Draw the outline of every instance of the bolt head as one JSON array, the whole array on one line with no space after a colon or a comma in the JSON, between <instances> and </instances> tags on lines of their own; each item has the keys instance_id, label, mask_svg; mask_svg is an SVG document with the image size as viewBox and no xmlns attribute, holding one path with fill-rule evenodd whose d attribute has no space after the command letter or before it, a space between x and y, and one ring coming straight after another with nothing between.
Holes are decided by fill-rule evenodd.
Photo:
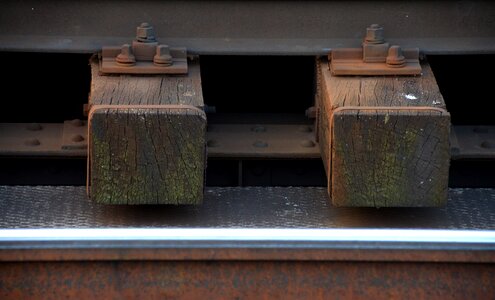
<instances>
[{"instance_id":1,"label":"bolt head","mask_svg":"<svg viewBox=\"0 0 495 300\"><path fill-rule=\"evenodd\" d=\"M78 119L74 119L70 121L70 125L71 124L75 127L80 127L84 126L84 122L82 120Z\"/></svg>"},{"instance_id":2,"label":"bolt head","mask_svg":"<svg viewBox=\"0 0 495 300\"><path fill-rule=\"evenodd\" d=\"M311 140L307 139L306 140L302 140L300 144L302 147L309 148L315 147L316 143Z\"/></svg>"},{"instance_id":3,"label":"bolt head","mask_svg":"<svg viewBox=\"0 0 495 300\"><path fill-rule=\"evenodd\" d=\"M218 141L213 139L212 140L208 140L207 142L207 146L210 147L218 147L219 145Z\"/></svg>"},{"instance_id":4,"label":"bolt head","mask_svg":"<svg viewBox=\"0 0 495 300\"><path fill-rule=\"evenodd\" d=\"M153 59L153 61L156 66L165 67L170 66L173 64L172 57L170 54L170 50L168 46L166 45L158 45L156 48L156 54Z\"/></svg>"},{"instance_id":5,"label":"bolt head","mask_svg":"<svg viewBox=\"0 0 495 300\"><path fill-rule=\"evenodd\" d=\"M137 27L136 34L136 39L141 42L154 42L156 41L155 37L154 28L148 23L143 23Z\"/></svg>"},{"instance_id":6,"label":"bolt head","mask_svg":"<svg viewBox=\"0 0 495 300\"><path fill-rule=\"evenodd\" d=\"M116 57L116 61L119 65L124 66L131 66L135 65L136 61L135 57L132 53L132 50L130 45L128 44L124 44L121 49L121 53Z\"/></svg>"},{"instance_id":7,"label":"bolt head","mask_svg":"<svg viewBox=\"0 0 495 300\"><path fill-rule=\"evenodd\" d=\"M384 32L383 27L377 24L371 24L367 29L366 35L365 42L372 44L380 44L385 42L384 36Z\"/></svg>"},{"instance_id":8,"label":"bolt head","mask_svg":"<svg viewBox=\"0 0 495 300\"><path fill-rule=\"evenodd\" d=\"M396 45L394 45L389 48L388 55L386 59L386 63L389 67L398 68L404 67L406 65L406 61L405 58L402 53L401 47Z\"/></svg>"}]
</instances>

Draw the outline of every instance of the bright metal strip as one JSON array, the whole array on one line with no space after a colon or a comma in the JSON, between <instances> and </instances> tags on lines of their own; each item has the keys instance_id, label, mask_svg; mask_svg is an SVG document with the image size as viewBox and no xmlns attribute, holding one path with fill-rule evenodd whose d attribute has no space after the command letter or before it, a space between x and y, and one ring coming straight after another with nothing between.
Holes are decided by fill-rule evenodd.
<instances>
[{"instance_id":1,"label":"bright metal strip","mask_svg":"<svg viewBox=\"0 0 495 300\"><path fill-rule=\"evenodd\" d=\"M186 241L200 241L223 242L230 241L237 242L383 242L406 243L445 243L468 244L478 243L485 244L495 244L495 231L451 230L412 230L382 229L244 229L208 228L150 229L125 228L113 229L108 228L104 229L6 229L0 230L0 242L57 241Z\"/></svg>"}]
</instances>

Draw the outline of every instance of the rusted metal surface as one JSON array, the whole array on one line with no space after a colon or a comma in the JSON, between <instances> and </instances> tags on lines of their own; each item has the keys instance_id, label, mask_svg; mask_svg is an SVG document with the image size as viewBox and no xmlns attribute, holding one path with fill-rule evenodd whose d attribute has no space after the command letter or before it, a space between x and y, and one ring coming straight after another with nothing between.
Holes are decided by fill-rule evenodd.
<instances>
[{"instance_id":1,"label":"rusted metal surface","mask_svg":"<svg viewBox=\"0 0 495 300\"><path fill-rule=\"evenodd\" d=\"M383 27L377 24L371 24L368 28L361 48L355 48L333 49L329 56L330 64L330 69L333 75L421 75L421 66L419 60L419 48L403 49L399 46L385 42Z\"/></svg>"},{"instance_id":2,"label":"rusted metal surface","mask_svg":"<svg viewBox=\"0 0 495 300\"><path fill-rule=\"evenodd\" d=\"M453 126L453 130L451 132L451 147L452 159L495 159L495 126Z\"/></svg>"},{"instance_id":3,"label":"rusted metal surface","mask_svg":"<svg viewBox=\"0 0 495 300\"><path fill-rule=\"evenodd\" d=\"M313 125L295 124L286 125L276 124L210 124L208 128L207 137L208 157L245 158L320 158L319 148L314 138ZM63 122L65 124L49 124L45 123L27 124L18 123L0 124L0 129L3 134L0 138L0 155L21 156L85 156L87 152L87 121L77 120ZM40 144L32 145L36 139Z\"/></svg>"},{"instance_id":4,"label":"rusted metal surface","mask_svg":"<svg viewBox=\"0 0 495 300\"><path fill-rule=\"evenodd\" d=\"M107 2L103 3L70 1L66 2L30 0L21 2L15 1L2 1L0 9L0 49L10 51L75 52L93 53L99 51L103 45L121 45L129 42L134 25L143 21L143 17L154 25L156 30L168 38L164 42L170 45L184 45L192 54L266 54L325 55L330 50L337 47L359 47L356 40L361 34L363 26L377 22L387 28L390 41L405 48L418 47L429 54L440 54L495 53L495 30L493 23L495 5L488 1L363 1L245 1L211 1L207 3L195 1L148 1Z\"/></svg>"},{"instance_id":5,"label":"rusted metal surface","mask_svg":"<svg viewBox=\"0 0 495 300\"><path fill-rule=\"evenodd\" d=\"M252 158L256 157L271 158L319 158L318 145L314 139L313 126L301 124L267 124L230 124L209 124L207 133L208 141L208 157ZM83 157L87 155L87 121L76 119L59 124L55 123L0 123L0 155L7 156L76 156ZM451 129L451 159L490 159L495 158L495 126L482 125L478 126L454 125ZM314 109L307 112L310 116L315 114ZM264 144L268 147L255 147Z\"/></svg>"},{"instance_id":6,"label":"rusted metal surface","mask_svg":"<svg viewBox=\"0 0 495 300\"><path fill-rule=\"evenodd\" d=\"M467 263L495 263L494 245L484 247L469 245L460 249L454 245L432 244L428 245L422 244L414 248L403 245L394 249L389 245L377 246L378 242L365 244L356 242L343 244L334 242L325 244L307 242L296 244L266 243L250 244L238 242L227 244L223 243L193 244L182 241L171 245L154 241L138 243L121 244L114 242L96 241L83 244L74 242L58 243L26 243L22 245L11 245L3 243L0 250L0 263L5 262L56 261L92 261L96 260L127 261L144 261L148 260L159 261L189 260L196 261L205 260L270 261L375 261L404 262Z\"/></svg>"},{"instance_id":7,"label":"rusted metal surface","mask_svg":"<svg viewBox=\"0 0 495 300\"><path fill-rule=\"evenodd\" d=\"M366 299L373 298L490 298L495 292L492 282L495 275L494 189L451 189L448 207L440 209L340 209L329 206L324 188L206 188L204 205L199 207L147 207L139 209L119 206L98 205L87 200L83 187L0 187L0 228L23 227L27 230L0 230L0 299L77 297L82 298L137 298L144 294L149 298L257 298L316 299L334 296ZM453 230L409 230L413 228L471 229L467 231ZM336 229L336 228L396 228L396 230Z\"/></svg>"},{"instance_id":8,"label":"rusted metal surface","mask_svg":"<svg viewBox=\"0 0 495 300\"><path fill-rule=\"evenodd\" d=\"M63 127L62 142L62 150L82 150L87 151L87 121L76 119L68 121L64 121Z\"/></svg>"},{"instance_id":9,"label":"rusted metal surface","mask_svg":"<svg viewBox=\"0 0 495 300\"><path fill-rule=\"evenodd\" d=\"M250 125L232 124L210 124L207 132L208 140L208 157L215 157L244 158L320 158L319 147L315 141L314 126L310 125L296 125L254 124Z\"/></svg>"},{"instance_id":10,"label":"rusted metal surface","mask_svg":"<svg viewBox=\"0 0 495 300\"><path fill-rule=\"evenodd\" d=\"M495 287L492 283L495 276L495 266L478 264L423 264L401 263L303 262L266 262L252 261L248 262L188 261L183 262L143 261L116 262L96 261L94 262L38 263L3 263L0 275L1 290L0 295L3 299L32 299L42 297L48 299L73 298L103 298L107 299L140 298L144 295L150 299L195 299L199 298L230 299L313 299L342 298L363 299L380 298L421 299L491 299L495 293Z\"/></svg>"},{"instance_id":11,"label":"rusted metal surface","mask_svg":"<svg viewBox=\"0 0 495 300\"><path fill-rule=\"evenodd\" d=\"M154 28L148 23L141 23L137 28L136 38L132 42L132 44L123 44L120 48L114 47L103 47L101 61L100 72L110 74L187 74L188 70L187 59L187 52L186 48L175 48L171 49L168 45L159 44L155 37Z\"/></svg>"},{"instance_id":12,"label":"rusted metal surface","mask_svg":"<svg viewBox=\"0 0 495 300\"><path fill-rule=\"evenodd\" d=\"M0 123L0 155L11 156L54 156L81 157L86 156L87 148L87 122L80 120L73 120L71 121L66 121L62 124L58 123Z\"/></svg>"},{"instance_id":13,"label":"rusted metal surface","mask_svg":"<svg viewBox=\"0 0 495 300\"><path fill-rule=\"evenodd\" d=\"M455 262L495 263L495 231L368 229L307 229L285 228L119 228L87 229L0 229L0 261L62 261L92 259L99 260L290 260L382 261Z\"/></svg>"}]
</instances>

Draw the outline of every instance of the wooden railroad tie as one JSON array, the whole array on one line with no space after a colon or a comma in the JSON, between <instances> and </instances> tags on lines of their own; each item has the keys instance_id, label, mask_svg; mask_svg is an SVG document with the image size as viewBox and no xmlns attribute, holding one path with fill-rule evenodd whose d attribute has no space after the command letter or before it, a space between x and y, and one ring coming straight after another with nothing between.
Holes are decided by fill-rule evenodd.
<instances>
[{"instance_id":1,"label":"wooden railroad tie","mask_svg":"<svg viewBox=\"0 0 495 300\"><path fill-rule=\"evenodd\" d=\"M88 182L91 198L98 203L113 204L201 204L203 197L203 193L206 151L206 119L201 86L199 61L189 62L189 74L176 76L162 75L100 75L98 58L94 57L91 61L92 75L89 121Z\"/></svg>"},{"instance_id":2,"label":"wooden railroad tie","mask_svg":"<svg viewBox=\"0 0 495 300\"><path fill-rule=\"evenodd\" d=\"M317 62L317 72L318 84L316 97L318 136L320 148L328 180L328 191L333 204L337 206L382 207L420 207L445 205L447 198L450 147L449 143L450 117L430 66L425 61L421 64L422 76L337 76L333 75L327 58L319 58Z\"/></svg>"}]
</instances>

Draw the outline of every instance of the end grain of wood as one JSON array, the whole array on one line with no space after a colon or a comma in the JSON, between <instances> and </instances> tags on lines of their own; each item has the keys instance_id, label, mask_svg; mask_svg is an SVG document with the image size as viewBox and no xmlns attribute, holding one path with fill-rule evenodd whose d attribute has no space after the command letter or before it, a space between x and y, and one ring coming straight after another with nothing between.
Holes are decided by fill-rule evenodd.
<instances>
[{"instance_id":1,"label":"end grain of wood","mask_svg":"<svg viewBox=\"0 0 495 300\"><path fill-rule=\"evenodd\" d=\"M339 206L387 207L442 206L447 198L448 174L450 155L449 137L450 123L450 116L445 109L445 104L429 65L424 62L422 76L332 76L328 68L328 63L324 58L318 65L321 80L317 103L319 110L318 128L321 151L327 173L329 193L333 204ZM336 108L360 107L364 110L343 110L335 112ZM389 111L382 107L391 107ZM381 109L372 110L373 106ZM432 107L431 111L423 109Z\"/></svg>"},{"instance_id":2,"label":"end grain of wood","mask_svg":"<svg viewBox=\"0 0 495 300\"><path fill-rule=\"evenodd\" d=\"M90 168L91 198L96 202L110 204L201 204L203 197L204 175L206 155L206 116L201 109L204 105L201 86L199 62L191 62L188 76L148 75L144 76L124 75L99 75L97 59L93 58L91 62L92 76L90 104L96 108L100 105L106 106L91 112L90 117Z\"/></svg>"}]
</instances>

